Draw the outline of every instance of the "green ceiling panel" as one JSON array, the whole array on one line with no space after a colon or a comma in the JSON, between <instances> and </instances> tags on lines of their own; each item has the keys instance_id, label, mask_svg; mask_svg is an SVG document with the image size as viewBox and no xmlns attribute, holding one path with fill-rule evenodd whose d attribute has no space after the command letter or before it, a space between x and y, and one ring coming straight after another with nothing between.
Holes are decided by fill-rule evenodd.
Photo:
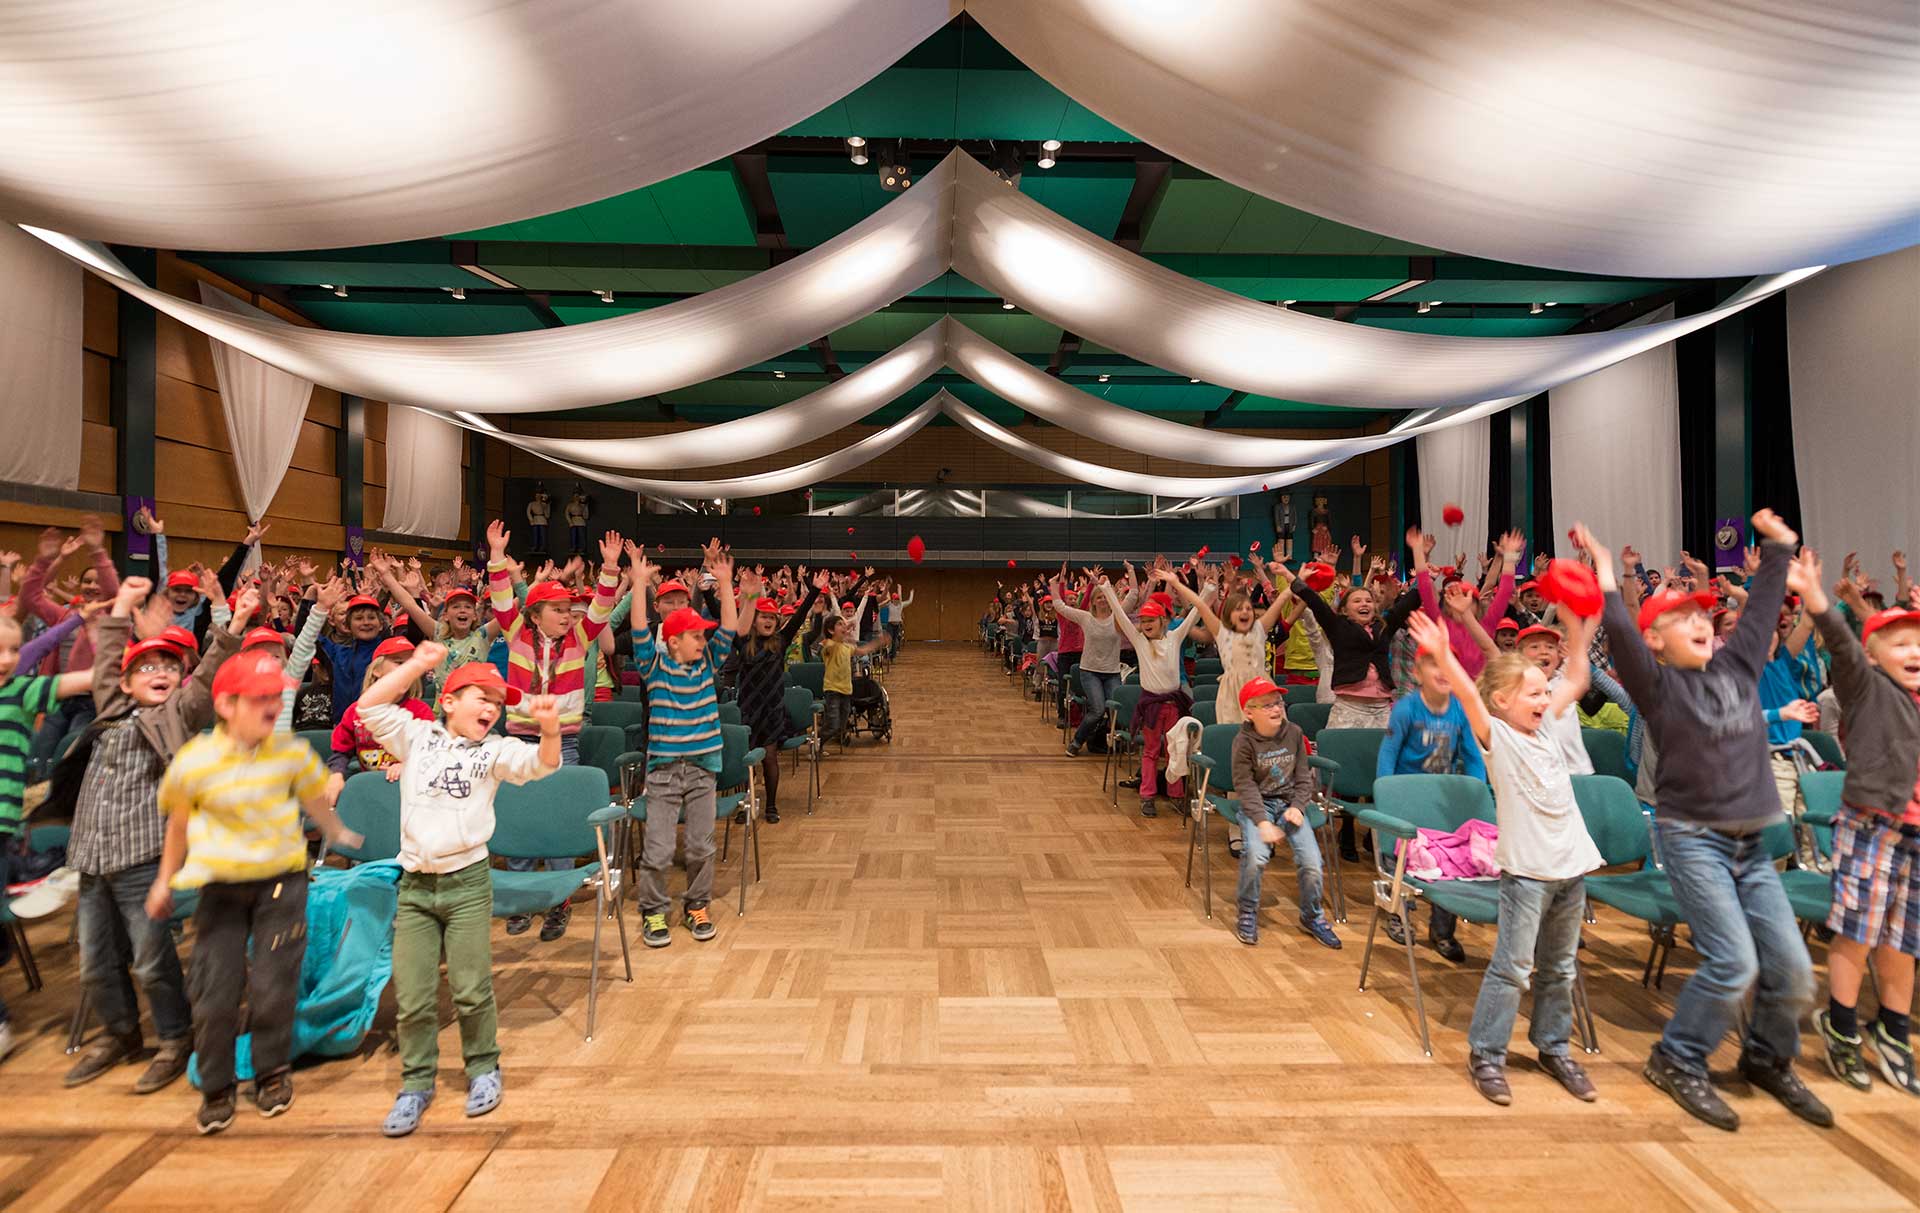
<instances>
[{"instance_id":1,"label":"green ceiling panel","mask_svg":"<svg viewBox=\"0 0 1920 1213\"><path fill-rule=\"evenodd\" d=\"M189 253L182 255L213 271L241 281L296 286L341 285L431 288L448 287L486 287L492 284L452 263L446 242L432 240L308 253L263 254Z\"/></svg>"},{"instance_id":2,"label":"green ceiling panel","mask_svg":"<svg viewBox=\"0 0 1920 1213\"><path fill-rule=\"evenodd\" d=\"M1436 335L1502 338L1552 335L1561 333L1582 319L1576 310L1557 316L1549 312L1537 317L1524 314L1500 317L1447 315L1442 309L1425 316L1399 317L1363 317L1357 322L1373 327Z\"/></svg>"},{"instance_id":3,"label":"green ceiling panel","mask_svg":"<svg viewBox=\"0 0 1920 1213\"><path fill-rule=\"evenodd\" d=\"M448 239L662 244L692 243L752 246L755 242L754 221L729 167L708 167L686 173L651 186L546 216L453 235Z\"/></svg>"},{"instance_id":4,"label":"green ceiling panel","mask_svg":"<svg viewBox=\"0 0 1920 1213\"><path fill-rule=\"evenodd\" d=\"M880 312L863 318L830 334L829 341L837 355L850 351L887 351L896 347L934 323L939 317L922 313ZM849 370L848 360L843 357L840 363Z\"/></svg>"},{"instance_id":5,"label":"green ceiling panel","mask_svg":"<svg viewBox=\"0 0 1920 1213\"><path fill-rule=\"evenodd\" d=\"M856 134L871 138L970 139L986 138L1037 141L1052 138L1073 141L1132 141L1132 136L1085 109L1031 71L911 66L890 68L843 99L784 131L788 135L845 137Z\"/></svg>"},{"instance_id":6,"label":"green ceiling panel","mask_svg":"<svg viewBox=\"0 0 1920 1213\"><path fill-rule=\"evenodd\" d=\"M1027 354L1051 354L1058 346L1061 334L1061 328L1031 314L1020 312L1002 312L964 316L964 324L979 335L1011 352Z\"/></svg>"},{"instance_id":7,"label":"green ceiling panel","mask_svg":"<svg viewBox=\"0 0 1920 1213\"><path fill-rule=\"evenodd\" d=\"M322 326L342 331L384 335L452 336L491 335L537 329L543 326L527 308L517 303L489 304L476 301L451 301L445 304L400 304L348 299L335 301L302 300L301 310Z\"/></svg>"},{"instance_id":8,"label":"green ceiling panel","mask_svg":"<svg viewBox=\"0 0 1920 1213\"><path fill-rule=\"evenodd\" d=\"M1640 297L1674 284L1636 280L1568 279L1455 278L1442 275L1410 294L1451 303L1507 303L1555 302L1563 306L1585 304L1610 304Z\"/></svg>"},{"instance_id":9,"label":"green ceiling panel","mask_svg":"<svg viewBox=\"0 0 1920 1213\"><path fill-rule=\"evenodd\" d=\"M1194 253L1238 253L1251 252L1306 253L1329 255L1432 254L1435 250L1337 224L1249 192L1226 182L1177 171L1165 188L1151 216L1143 248L1147 252Z\"/></svg>"},{"instance_id":10,"label":"green ceiling panel","mask_svg":"<svg viewBox=\"0 0 1920 1213\"><path fill-rule=\"evenodd\" d=\"M1133 186L1134 170L1132 165L1117 163L1093 163L1073 166L1061 165L1052 170L1042 170L1029 165L1021 175L1020 191L1077 225L1103 237L1110 237L1115 233Z\"/></svg>"}]
</instances>

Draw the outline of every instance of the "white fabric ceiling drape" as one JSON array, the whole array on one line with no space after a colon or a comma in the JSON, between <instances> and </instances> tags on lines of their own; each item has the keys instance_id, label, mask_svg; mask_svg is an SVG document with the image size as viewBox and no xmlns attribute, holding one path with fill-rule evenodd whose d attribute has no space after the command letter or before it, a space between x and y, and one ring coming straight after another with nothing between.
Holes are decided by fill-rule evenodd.
<instances>
[{"instance_id":1,"label":"white fabric ceiling drape","mask_svg":"<svg viewBox=\"0 0 1920 1213\"><path fill-rule=\"evenodd\" d=\"M1481 419L1419 436L1416 440L1420 494L1420 518L1423 529L1439 540L1432 558L1439 563L1451 563L1457 553L1464 551L1471 557L1487 552L1491 521L1490 484L1490 419ZM1444 506L1450 502L1458 506L1465 516L1458 528L1449 528L1444 521ZM1473 578L1478 568L1470 563L1461 575Z\"/></svg>"},{"instance_id":2,"label":"white fabric ceiling drape","mask_svg":"<svg viewBox=\"0 0 1920 1213\"><path fill-rule=\"evenodd\" d=\"M8 437L0 446L0 480L70 490L78 488L82 449L82 351L83 277L71 263L20 230L0 224L0 428Z\"/></svg>"},{"instance_id":3,"label":"white fabric ceiling drape","mask_svg":"<svg viewBox=\"0 0 1920 1213\"><path fill-rule=\"evenodd\" d=\"M1456 252L1595 273L1695 277L1756 274L1854 259L1915 242L1920 216L1920 30L1910 0L1831 0L1827 3L1599 0L1533 7L1521 21L1504 2L1274 0L969 0L964 6L1002 45L1088 108L1199 169L1326 218ZM962 8L961 0L351 0L318 11L238 0L204 0L189 11L122 0L67 0L0 11L0 215L94 239L163 247L256 250L328 247L429 237L542 214L628 191L727 156L828 106L905 54Z\"/></svg>"},{"instance_id":4,"label":"white fabric ceiling drape","mask_svg":"<svg viewBox=\"0 0 1920 1213\"><path fill-rule=\"evenodd\" d=\"M233 464L244 508L250 521L263 519L288 470L298 442L314 384L214 339L210 342ZM202 282L198 288L202 304L216 312L292 328L265 311ZM258 560L257 549L249 558L250 563Z\"/></svg>"},{"instance_id":5,"label":"white fabric ceiling drape","mask_svg":"<svg viewBox=\"0 0 1920 1213\"><path fill-rule=\"evenodd\" d=\"M1563 528L1583 521L1616 552L1630 542L1653 568L1677 562L1681 543L1681 487L1678 389L1674 347L1666 344L1549 392L1549 424L1553 515L1562 532L1553 539L1557 555L1568 558L1575 554ZM1672 314L1669 306L1649 318L1656 323Z\"/></svg>"},{"instance_id":6,"label":"white fabric ceiling drape","mask_svg":"<svg viewBox=\"0 0 1920 1213\"><path fill-rule=\"evenodd\" d=\"M206 309L144 285L102 248L29 228L129 293L186 324L296 374L349 393L452 411L523 413L561 410L675 390L785 353L899 298L950 268L1056 324L1147 363L1255 394L1359 408L1455 407L1537 392L1707 325L1816 272L1811 268L1754 280L1713 310L1639 329L1529 338L1475 338L1415 334L1344 323L1264 305L1180 275L1089 233L1006 185L957 148L914 187L830 242L746 280L640 314L556 329L494 336L438 338L371 336L266 324Z\"/></svg>"},{"instance_id":7,"label":"white fabric ceiling drape","mask_svg":"<svg viewBox=\"0 0 1920 1213\"><path fill-rule=\"evenodd\" d=\"M424 538L451 539L458 537L464 492L463 473L464 433L460 427L442 417L411 408L391 404L388 410L386 446L386 504L379 530Z\"/></svg>"},{"instance_id":8,"label":"white fabric ceiling drape","mask_svg":"<svg viewBox=\"0 0 1920 1213\"><path fill-rule=\"evenodd\" d=\"M722 159L838 101L948 22L956 6L947 0L342 0L320 8L245 0L198 0L188 5L109 0L65 0L0 8L0 215L125 244L191 249L277 250L349 246L426 238L532 217L616 195Z\"/></svg>"},{"instance_id":9,"label":"white fabric ceiling drape","mask_svg":"<svg viewBox=\"0 0 1920 1213\"><path fill-rule=\"evenodd\" d=\"M1902 550L1920 567L1920 383L1920 341L1915 318L1920 315L1920 248L1912 248L1844 267L1789 292L1786 301L1793 439L1803 539L1822 553L1829 581L1837 579L1844 554L1857 551L1869 573L1892 595L1891 551Z\"/></svg>"}]
</instances>

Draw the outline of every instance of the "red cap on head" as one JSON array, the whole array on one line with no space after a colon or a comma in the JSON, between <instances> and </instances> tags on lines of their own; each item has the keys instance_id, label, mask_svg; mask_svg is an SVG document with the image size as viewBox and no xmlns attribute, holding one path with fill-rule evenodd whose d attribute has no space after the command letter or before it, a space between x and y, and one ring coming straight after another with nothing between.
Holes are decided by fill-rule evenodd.
<instances>
[{"instance_id":1,"label":"red cap on head","mask_svg":"<svg viewBox=\"0 0 1920 1213\"><path fill-rule=\"evenodd\" d=\"M1518 631L1520 626L1518 622L1510 617L1503 617L1496 623L1495 632L1506 631Z\"/></svg>"},{"instance_id":2,"label":"red cap on head","mask_svg":"<svg viewBox=\"0 0 1920 1213\"><path fill-rule=\"evenodd\" d=\"M655 599L674 593L686 594L690 596L690 592L685 584L676 579L670 579L661 583L655 590Z\"/></svg>"},{"instance_id":3,"label":"red cap on head","mask_svg":"<svg viewBox=\"0 0 1920 1213\"><path fill-rule=\"evenodd\" d=\"M280 662L269 654L257 652L242 652L225 661L216 673L212 688L213 695L236 695L246 697L276 695L299 684L283 673Z\"/></svg>"},{"instance_id":4,"label":"red cap on head","mask_svg":"<svg viewBox=\"0 0 1920 1213\"><path fill-rule=\"evenodd\" d=\"M257 627L246 633L241 646L242 651L261 645L271 644L285 646L284 636L272 627Z\"/></svg>"},{"instance_id":5,"label":"red cap on head","mask_svg":"<svg viewBox=\"0 0 1920 1213\"><path fill-rule=\"evenodd\" d=\"M1603 597L1594 573L1583 564L1571 560L1553 559L1540 580L1540 592L1549 600L1559 604L1580 617L1589 618L1600 614L1603 604Z\"/></svg>"},{"instance_id":6,"label":"red cap on head","mask_svg":"<svg viewBox=\"0 0 1920 1213\"><path fill-rule=\"evenodd\" d=\"M198 580L191 571L184 570L177 570L170 573L166 581L166 589L181 587L198 589Z\"/></svg>"},{"instance_id":7,"label":"red cap on head","mask_svg":"<svg viewBox=\"0 0 1920 1213\"><path fill-rule=\"evenodd\" d=\"M1652 626L1660 616L1677 609L1693 605L1704 611L1710 611L1716 604L1717 600L1712 592L1704 591L1690 593L1662 590L1651 595L1642 602L1636 620L1636 625L1642 632Z\"/></svg>"},{"instance_id":8,"label":"red cap on head","mask_svg":"<svg viewBox=\"0 0 1920 1213\"><path fill-rule=\"evenodd\" d=\"M680 608L666 617L661 626L662 637L669 640L682 633L691 630L707 630L719 626L716 622L707 620L691 608Z\"/></svg>"},{"instance_id":9,"label":"red cap on head","mask_svg":"<svg viewBox=\"0 0 1920 1213\"><path fill-rule=\"evenodd\" d=\"M477 604L478 599L476 594L471 590L463 587L458 587L448 592L442 605L449 605L457 599L463 599Z\"/></svg>"},{"instance_id":10,"label":"red cap on head","mask_svg":"<svg viewBox=\"0 0 1920 1213\"><path fill-rule=\"evenodd\" d=\"M1337 573L1332 566L1318 561L1306 563L1302 568L1301 576L1310 591L1318 593L1323 591L1333 584Z\"/></svg>"},{"instance_id":11,"label":"red cap on head","mask_svg":"<svg viewBox=\"0 0 1920 1213\"><path fill-rule=\"evenodd\" d=\"M1550 639L1558 643L1564 639L1562 633L1554 628L1543 625L1532 625L1520 631L1517 639L1523 643L1530 638L1541 637Z\"/></svg>"},{"instance_id":12,"label":"red cap on head","mask_svg":"<svg viewBox=\"0 0 1920 1213\"><path fill-rule=\"evenodd\" d=\"M1516 587L1515 592L1516 595L1530 591L1539 592L1541 588L1539 583L1533 580L1529 580Z\"/></svg>"},{"instance_id":13,"label":"red cap on head","mask_svg":"<svg viewBox=\"0 0 1920 1213\"><path fill-rule=\"evenodd\" d=\"M779 613L780 605L773 597L761 596L754 601L753 608L754 612Z\"/></svg>"},{"instance_id":14,"label":"red cap on head","mask_svg":"<svg viewBox=\"0 0 1920 1213\"><path fill-rule=\"evenodd\" d=\"M1138 618L1143 620L1151 618L1158 619L1166 619L1167 613L1162 604L1156 601L1149 601L1138 610Z\"/></svg>"},{"instance_id":15,"label":"red cap on head","mask_svg":"<svg viewBox=\"0 0 1920 1213\"><path fill-rule=\"evenodd\" d=\"M1862 639L1863 643L1876 632L1885 627L1906 624L1920 624L1920 610L1895 607L1882 610L1871 615L1864 621L1862 628Z\"/></svg>"},{"instance_id":16,"label":"red cap on head","mask_svg":"<svg viewBox=\"0 0 1920 1213\"><path fill-rule=\"evenodd\" d=\"M183 655L177 646L163 639L157 637L140 641L126 648L122 656L121 669L124 673L133 667L137 659L149 653L160 653L173 658L178 662L183 661Z\"/></svg>"},{"instance_id":17,"label":"red cap on head","mask_svg":"<svg viewBox=\"0 0 1920 1213\"><path fill-rule=\"evenodd\" d=\"M169 625L160 632L157 639L167 643L184 652L198 655L199 649L198 639L191 629L177 625Z\"/></svg>"},{"instance_id":18,"label":"red cap on head","mask_svg":"<svg viewBox=\"0 0 1920 1213\"><path fill-rule=\"evenodd\" d=\"M1238 699L1239 705L1244 713L1250 701L1265 696L1282 694L1281 689L1268 678L1263 676L1257 676L1244 684L1239 692Z\"/></svg>"},{"instance_id":19,"label":"red cap on head","mask_svg":"<svg viewBox=\"0 0 1920 1213\"><path fill-rule=\"evenodd\" d=\"M380 606L377 600L370 596L364 595L354 595L347 600L346 607L349 613L355 609L364 607L380 611Z\"/></svg>"},{"instance_id":20,"label":"red cap on head","mask_svg":"<svg viewBox=\"0 0 1920 1213\"><path fill-rule=\"evenodd\" d=\"M404 636L394 636L382 641L373 652L372 659L395 658L404 659L414 651L415 645Z\"/></svg>"},{"instance_id":21,"label":"red cap on head","mask_svg":"<svg viewBox=\"0 0 1920 1213\"><path fill-rule=\"evenodd\" d=\"M556 581L544 581L535 584L530 588L524 604L530 608L539 604L548 602L571 603L572 594L563 583Z\"/></svg>"},{"instance_id":22,"label":"red cap on head","mask_svg":"<svg viewBox=\"0 0 1920 1213\"><path fill-rule=\"evenodd\" d=\"M510 706L519 703L522 697L522 692L506 683L496 666L489 662L468 662L450 672L442 691L443 696L452 695L469 686L479 686L491 697L498 697L505 704Z\"/></svg>"},{"instance_id":23,"label":"red cap on head","mask_svg":"<svg viewBox=\"0 0 1920 1213\"><path fill-rule=\"evenodd\" d=\"M797 609L795 604L788 603L780 605L778 609L778 613L783 616L789 616L796 613Z\"/></svg>"}]
</instances>

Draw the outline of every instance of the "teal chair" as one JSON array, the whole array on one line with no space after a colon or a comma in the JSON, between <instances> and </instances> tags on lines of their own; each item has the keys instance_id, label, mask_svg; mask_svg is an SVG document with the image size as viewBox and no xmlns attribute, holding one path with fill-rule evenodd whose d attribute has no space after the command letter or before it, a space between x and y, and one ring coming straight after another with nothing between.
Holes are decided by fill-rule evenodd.
<instances>
[{"instance_id":1,"label":"teal chair","mask_svg":"<svg viewBox=\"0 0 1920 1213\"><path fill-rule=\"evenodd\" d=\"M363 842L357 847L330 845L323 840L317 862L323 862L330 851L357 863L397 858L401 849L400 783L388 781L384 772L362 772L347 778L334 809L346 826L363 836Z\"/></svg>"},{"instance_id":2,"label":"teal chair","mask_svg":"<svg viewBox=\"0 0 1920 1213\"><path fill-rule=\"evenodd\" d=\"M644 695L644 687L640 684L622 684L617 693L617 701L625 703L639 703L643 701Z\"/></svg>"},{"instance_id":3,"label":"teal chair","mask_svg":"<svg viewBox=\"0 0 1920 1213\"><path fill-rule=\"evenodd\" d=\"M1125 777L1124 758L1132 753L1140 742L1134 730L1133 719L1143 689L1136 683L1122 683L1108 700L1108 741L1102 788L1108 787L1108 776L1112 778L1112 802L1116 809L1119 780Z\"/></svg>"},{"instance_id":4,"label":"teal chair","mask_svg":"<svg viewBox=\"0 0 1920 1213\"><path fill-rule=\"evenodd\" d=\"M1799 776L1802 809L1802 826L1810 831L1818 854L1823 857L1831 856L1833 849L1833 823L1840 806L1845 777L1845 771L1809 771Z\"/></svg>"},{"instance_id":5,"label":"teal chair","mask_svg":"<svg viewBox=\"0 0 1920 1213\"><path fill-rule=\"evenodd\" d=\"M1333 705L1310 702L1296 703L1289 701L1287 712L1290 720L1301 728L1309 740L1317 742L1318 735L1324 730Z\"/></svg>"},{"instance_id":6,"label":"teal chair","mask_svg":"<svg viewBox=\"0 0 1920 1213\"><path fill-rule=\"evenodd\" d=\"M532 859L598 853L598 860L576 868L554 871L495 870L492 874L492 916L537 915L565 903L583 883L592 883L596 890L586 1040L591 1042L596 1024L601 923L608 909L607 855L602 844L604 836L596 828L596 814L609 804L606 772L592 765L566 766L544 778L524 785L501 784L495 800L495 829L489 847L492 854L509 859ZM627 980L631 982L631 966L622 916L619 931ZM617 918L621 914L618 897L611 907Z\"/></svg>"},{"instance_id":7,"label":"teal chair","mask_svg":"<svg viewBox=\"0 0 1920 1213\"><path fill-rule=\"evenodd\" d=\"M301 730L294 735L306 743L319 757L324 765L332 756L332 732L328 730Z\"/></svg>"},{"instance_id":8,"label":"teal chair","mask_svg":"<svg viewBox=\"0 0 1920 1213\"><path fill-rule=\"evenodd\" d=\"M619 755L628 749L625 729L609 725L590 724L582 727L578 735L578 767L599 770L609 790L620 785Z\"/></svg>"},{"instance_id":9,"label":"teal chair","mask_svg":"<svg viewBox=\"0 0 1920 1213\"><path fill-rule=\"evenodd\" d=\"M781 745L781 751L793 753L793 767L796 771L803 751L810 765L807 813L811 816L820 781L819 764L821 749L819 730L819 715L823 707L805 687L791 685L785 688L784 701L791 733Z\"/></svg>"},{"instance_id":10,"label":"teal chair","mask_svg":"<svg viewBox=\"0 0 1920 1213\"><path fill-rule=\"evenodd\" d=\"M789 686L797 686L806 688L816 702L824 699L823 685L825 669L824 662L800 662L786 667L786 681Z\"/></svg>"},{"instance_id":11,"label":"teal chair","mask_svg":"<svg viewBox=\"0 0 1920 1213\"><path fill-rule=\"evenodd\" d=\"M1817 753L1824 764L1844 771L1847 763L1836 738L1831 734L1816 729L1803 729L1801 737L1810 744Z\"/></svg>"},{"instance_id":12,"label":"teal chair","mask_svg":"<svg viewBox=\"0 0 1920 1213\"><path fill-rule=\"evenodd\" d=\"M1196 699L1190 710L1189 715L1198 720L1203 727L1210 727L1219 723L1217 719L1217 702L1212 698Z\"/></svg>"},{"instance_id":13,"label":"teal chair","mask_svg":"<svg viewBox=\"0 0 1920 1213\"><path fill-rule=\"evenodd\" d=\"M1321 727L1310 734L1317 753L1338 764L1338 775L1331 788L1330 802L1337 817L1352 819L1360 807L1373 800L1374 782L1380 749L1385 737L1385 729L1333 729ZM1341 832L1346 835L1351 831L1343 827Z\"/></svg>"},{"instance_id":14,"label":"teal chair","mask_svg":"<svg viewBox=\"0 0 1920 1213\"><path fill-rule=\"evenodd\" d=\"M718 714L721 724L742 725L742 714L737 701L730 701L718 703Z\"/></svg>"},{"instance_id":15,"label":"teal chair","mask_svg":"<svg viewBox=\"0 0 1920 1213\"><path fill-rule=\"evenodd\" d=\"M1233 793L1231 752L1240 724L1228 723L1207 726L1201 730L1199 744L1191 762L1201 773L1195 795L1194 810L1189 813L1189 842L1185 887L1190 888L1196 842L1200 852L1204 886L1203 903L1207 917L1211 917L1212 891L1206 815L1210 812L1246 830L1238 798ZM1326 828L1329 821L1322 803L1317 799L1305 812L1308 826L1318 834L1324 849Z\"/></svg>"},{"instance_id":16,"label":"teal chair","mask_svg":"<svg viewBox=\"0 0 1920 1213\"><path fill-rule=\"evenodd\" d=\"M1581 728L1582 740L1596 775L1612 776L1632 786L1634 780L1627 763L1627 740L1624 734L1610 730Z\"/></svg>"},{"instance_id":17,"label":"teal chair","mask_svg":"<svg viewBox=\"0 0 1920 1213\"><path fill-rule=\"evenodd\" d=\"M624 731L630 727L643 724L646 717L645 705L637 700L616 699L611 701L592 702L588 705L587 723L592 726L608 726Z\"/></svg>"},{"instance_id":18,"label":"teal chair","mask_svg":"<svg viewBox=\"0 0 1920 1213\"><path fill-rule=\"evenodd\" d=\"M1138 685L1139 681L1139 671L1137 667L1126 672L1122 679L1122 685Z\"/></svg>"},{"instance_id":19,"label":"teal chair","mask_svg":"<svg viewBox=\"0 0 1920 1213\"><path fill-rule=\"evenodd\" d=\"M719 862L724 863L729 853L730 834L738 814L743 830L743 845L738 912L743 919L746 914L747 859L751 850L755 883L761 878L758 836L758 822L763 802L760 783L765 749L751 746L749 729L745 726L722 723L721 729L723 736L722 766L717 778L716 821L724 822Z\"/></svg>"},{"instance_id":20,"label":"teal chair","mask_svg":"<svg viewBox=\"0 0 1920 1213\"><path fill-rule=\"evenodd\" d=\"M1289 707L1300 704L1311 704L1316 702L1318 690L1317 684L1309 684L1284 687L1285 700Z\"/></svg>"},{"instance_id":21,"label":"teal chair","mask_svg":"<svg viewBox=\"0 0 1920 1213\"><path fill-rule=\"evenodd\" d=\"M1797 854L1797 831L1805 829L1812 840L1820 865L1827 868L1832 849L1832 828L1845 778L1844 771L1807 771L1799 775L1802 813L1798 821L1786 817L1767 828L1762 836L1776 864ZM1832 880L1830 872L1791 866L1780 873L1782 887L1805 934L1825 924L1831 910Z\"/></svg>"},{"instance_id":22,"label":"teal chair","mask_svg":"<svg viewBox=\"0 0 1920 1213\"><path fill-rule=\"evenodd\" d=\"M1316 774L1316 789L1314 799L1328 823L1322 832L1323 854L1329 870L1328 886L1331 891L1330 903L1335 922L1343 924L1348 921L1346 903L1340 868L1341 860L1334 827L1336 809L1334 805L1331 790L1340 769L1336 761L1318 753L1310 755L1310 763Z\"/></svg>"},{"instance_id":23,"label":"teal chair","mask_svg":"<svg viewBox=\"0 0 1920 1213\"><path fill-rule=\"evenodd\" d=\"M1217 681L1222 675L1224 670L1223 661L1219 657L1196 658L1189 676L1195 680L1210 679Z\"/></svg>"},{"instance_id":24,"label":"teal chair","mask_svg":"<svg viewBox=\"0 0 1920 1213\"><path fill-rule=\"evenodd\" d=\"M1498 882L1428 881L1407 874L1405 842L1414 838L1420 828L1452 832L1471 819L1495 821L1495 807L1488 783L1465 775L1391 775L1369 783L1375 805L1357 811L1357 821L1374 832L1377 874L1373 908L1358 986L1364 992L1381 915L1399 913L1403 923L1412 923L1416 900L1421 897L1467 921L1482 924L1497 923L1499 900ZM1404 931L1405 947L1424 1053L1433 1055L1418 973L1414 931ZM1391 872L1384 866L1391 855ZM1349 775L1344 763L1340 775ZM1329 730L1329 735L1347 730Z\"/></svg>"},{"instance_id":25,"label":"teal chair","mask_svg":"<svg viewBox=\"0 0 1920 1213\"><path fill-rule=\"evenodd\" d=\"M1605 905L1646 924L1652 944L1642 976L1642 986L1660 986L1675 940L1675 928L1685 921L1666 874L1654 860L1652 822L1627 782L1612 775L1573 776L1574 792L1588 832L1609 869L1638 863L1638 870L1586 876L1585 885L1589 901Z\"/></svg>"}]
</instances>

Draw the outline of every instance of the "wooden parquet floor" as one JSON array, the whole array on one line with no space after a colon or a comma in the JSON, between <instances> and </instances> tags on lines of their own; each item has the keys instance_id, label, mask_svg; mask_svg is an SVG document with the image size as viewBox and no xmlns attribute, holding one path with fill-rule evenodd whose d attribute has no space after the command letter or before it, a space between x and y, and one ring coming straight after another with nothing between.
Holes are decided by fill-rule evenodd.
<instances>
[{"instance_id":1,"label":"wooden parquet floor","mask_svg":"<svg viewBox=\"0 0 1920 1213\"><path fill-rule=\"evenodd\" d=\"M2 978L25 1044L0 1067L0 1204L21 1210L814 1209L1515 1210L1911 1209L1920 1204L1920 1102L1882 1087L1856 1095L1810 1064L1806 1078L1840 1115L1829 1133L1801 1125L1765 1096L1732 1089L1746 1126L1729 1135L1693 1122L1640 1078L1638 1069L1671 1000L1638 984L1645 934L1603 909L1583 958L1603 1051L1588 1060L1602 1099L1575 1102L1535 1068L1518 1029L1512 1108L1487 1105L1464 1078L1464 1033L1493 932L1462 925L1469 961L1457 968L1421 951L1436 1056L1422 1056L1402 952L1378 953L1371 991L1355 990L1368 901L1364 881L1351 875L1344 951L1326 951L1295 931L1290 863L1269 869L1261 945L1248 949L1182 885L1183 823L1110 808L1097 759L1065 759L1053 732L975 647L915 644L890 678L896 737L830 758L824 800L807 818L802 779L790 775L744 922L733 913L738 857L720 870L716 942L635 950L634 982L620 983L617 945L608 936L597 1039L583 1043L591 916L580 912L562 943L495 935L507 1098L488 1118L464 1120L456 1029L443 1006L441 1096L418 1135L395 1143L377 1132L399 1080L389 1011L361 1056L301 1068L295 1107L271 1122L246 1110L226 1134L203 1140L191 1128L197 1097L183 1084L149 1098L131 1095L132 1067L67 1092L61 1043L77 988L65 915L32 927L48 988L22 996L14 971ZM1217 847L1215 890L1230 895L1233 866ZM1666 980L1671 992L1691 969L1684 946Z\"/></svg>"}]
</instances>

